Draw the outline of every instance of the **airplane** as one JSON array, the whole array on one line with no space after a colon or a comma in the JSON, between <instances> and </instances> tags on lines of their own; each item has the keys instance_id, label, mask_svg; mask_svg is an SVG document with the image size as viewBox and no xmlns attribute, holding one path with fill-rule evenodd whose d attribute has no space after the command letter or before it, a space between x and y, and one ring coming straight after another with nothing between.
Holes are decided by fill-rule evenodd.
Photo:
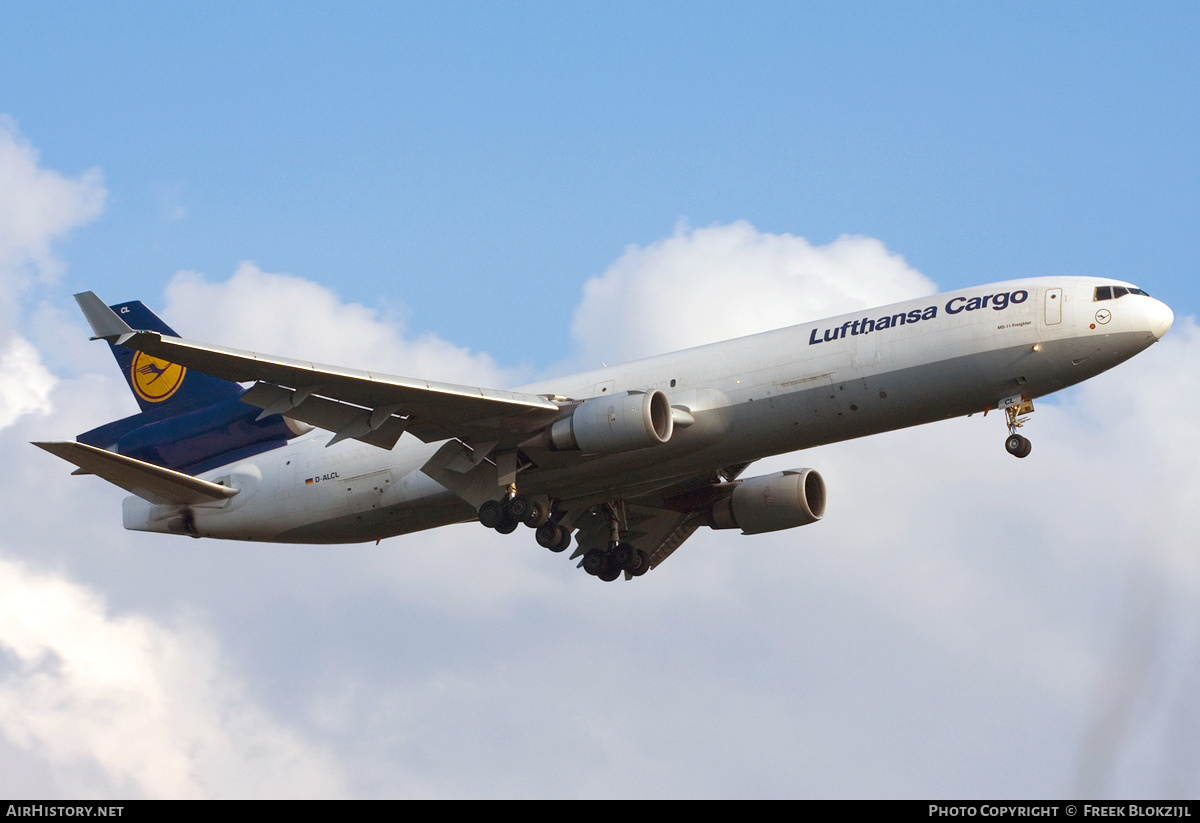
<instances>
[{"instance_id":1,"label":"airplane","mask_svg":"<svg viewBox=\"0 0 1200 823\"><path fill-rule=\"evenodd\" d=\"M75 440L34 444L132 493L122 504L125 529L213 538L290 543L359 543L472 520L507 535L524 523L544 548L570 554L587 573L607 581L639 577L659 565L701 526L752 535L809 525L825 516L828 490L820 473L808 467L743 478L746 468L761 458L979 412L1000 410L1007 426L1006 451L1021 459L1031 454L1031 442L1018 432L1033 410L1033 400L1105 372L1157 342L1174 323L1171 308L1130 284L1100 277L1028 278L948 292L500 391L317 364L182 339L139 301L109 306L91 291L75 296L95 336L109 343L142 411L82 434ZM311 431L333 432L327 441Z\"/></svg>"}]
</instances>

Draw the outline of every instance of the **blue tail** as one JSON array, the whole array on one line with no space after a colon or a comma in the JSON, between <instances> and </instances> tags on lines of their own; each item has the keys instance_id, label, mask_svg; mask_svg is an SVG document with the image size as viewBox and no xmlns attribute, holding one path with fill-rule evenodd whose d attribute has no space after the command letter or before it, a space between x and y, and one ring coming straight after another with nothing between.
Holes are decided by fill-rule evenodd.
<instances>
[{"instance_id":1,"label":"blue tail","mask_svg":"<svg viewBox=\"0 0 1200 823\"><path fill-rule=\"evenodd\" d=\"M186 369L109 342L110 348L142 411L172 416L197 408L240 396L244 392L238 384ZM174 337L180 336L139 300L110 307L133 329L155 331Z\"/></svg>"},{"instance_id":2,"label":"blue tail","mask_svg":"<svg viewBox=\"0 0 1200 823\"><path fill-rule=\"evenodd\" d=\"M277 414L257 421L260 411L239 401L245 390L239 385L110 343L114 357L142 411L79 435L77 441L175 470L195 474L281 446L299 432ZM139 300L110 307L134 329L155 331L174 337L180 336Z\"/></svg>"}]
</instances>

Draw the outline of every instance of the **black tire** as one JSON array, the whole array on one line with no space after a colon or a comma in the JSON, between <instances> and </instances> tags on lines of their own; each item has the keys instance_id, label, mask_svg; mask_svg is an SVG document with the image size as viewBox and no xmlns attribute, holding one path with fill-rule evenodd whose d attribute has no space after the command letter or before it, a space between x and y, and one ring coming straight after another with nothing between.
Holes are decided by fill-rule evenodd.
<instances>
[{"instance_id":1,"label":"black tire","mask_svg":"<svg viewBox=\"0 0 1200 823\"><path fill-rule=\"evenodd\" d=\"M502 534L509 534L516 530L518 523L516 520L511 520L505 519L500 524L495 527L496 531Z\"/></svg>"},{"instance_id":2,"label":"black tire","mask_svg":"<svg viewBox=\"0 0 1200 823\"><path fill-rule=\"evenodd\" d=\"M1027 457L1031 451L1031 442L1026 438L1017 434L1012 434L1007 439L1005 445L1006 450L1015 457L1022 458Z\"/></svg>"},{"instance_id":3,"label":"black tire","mask_svg":"<svg viewBox=\"0 0 1200 823\"><path fill-rule=\"evenodd\" d=\"M587 573L597 577L607 566L607 556L605 552L599 549L594 549L587 552L583 557L582 566Z\"/></svg>"},{"instance_id":4,"label":"black tire","mask_svg":"<svg viewBox=\"0 0 1200 823\"><path fill-rule=\"evenodd\" d=\"M531 528L538 528L545 524L548 520L548 512L545 506L535 501L529 500L527 508L524 514L520 519L523 524Z\"/></svg>"},{"instance_id":5,"label":"black tire","mask_svg":"<svg viewBox=\"0 0 1200 823\"><path fill-rule=\"evenodd\" d=\"M491 500L481 504L478 514L479 522L486 527L494 529L501 525L504 520L504 515L502 505L497 501Z\"/></svg>"},{"instance_id":6,"label":"black tire","mask_svg":"<svg viewBox=\"0 0 1200 823\"><path fill-rule=\"evenodd\" d=\"M606 582L614 582L622 573L622 568L615 564L611 556L607 558L606 565L596 577Z\"/></svg>"},{"instance_id":7,"label":"black tire","mask_svg":"<svg viewBox=\"0 0 1200 823\"><path fill-rule=\"evenodd\" d=\"M531 505L531 501L523 495L518 494L507 500L505 508L507 513L511 519L518 522L523 520Z\"/></svg>"},{"instance_id":8,"label":"black tire","mask_svg":"<svg viewBox=\"0 0 1200 823\"><path fill-rule=\"evenodd\" d=\"M558 525L550 523L546 523L539 527L535 533L535 538L538 544L543 547L552 550L558 550L554 547L561 542L563 529Z\"/></svg>"},{"instance_id":9,"label":"black tire","mask_svg":"<svg viewBox=\"0 0 1200 823\"><path fill-rule=\"evenodd\" d=\"M569 529L559 526L561 533L561 538L555 545L550 547L550 550L557 553L564 551L571 546L572 534Z\"/></svg>"},{"instance_id":10,"label":"black tire","mask_svg":"<svg viewBox=\"0 0 1200 823\"><path fill-rule=\"evenodd\" d=\"M622 570L626 570L636 563L637 554L637 550L631 543L621 542L610 551L610 559L617 568Z\"/></svg>"},{"instance_id":11,"label":"black tire","mask_svg":"<svg viewBox=\"0 0 1200 823\"><path fill-rule=\"evenodd\" d=\"M639 549L637 552L638 564L633 568L628 570L633 577L639 577L645 574L650 568L650 557L648 553Z\"/></svg>"}]
</instances>

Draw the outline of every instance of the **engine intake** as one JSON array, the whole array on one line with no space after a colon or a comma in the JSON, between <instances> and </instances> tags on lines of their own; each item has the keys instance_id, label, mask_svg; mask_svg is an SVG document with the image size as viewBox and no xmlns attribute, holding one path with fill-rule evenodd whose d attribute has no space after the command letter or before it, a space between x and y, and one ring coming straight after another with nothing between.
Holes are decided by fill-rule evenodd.
<instances>
[{"instance_id":1,"label":"engine intake","mask_svg":"<svg viewBox=\"0 0 1200 823\"><path fill-rule=\"evenodd\" d=\"M555 450L578 450L589 453L608 454L634 450L669 442L674 429L673 415L669 400L661 390L647 392L634 391L586 400L575 408L570 415L555 422L550 429L551 448Z\"/></svg>"},{"instance_id":2,"label":"engine intake","mask_svg":"<svg viewBox=\"0 0 1200 823\"><path fill-rule=\"evenodd\" d=\"M715 502L708 513L709 525L715 529L740 528L744 534L756 534L792 528L813 523L824 517L827 501L825 484L818 472L812 469L804 468L746 479L735 488L731 496Z\"/></svg>"}]
</instances>

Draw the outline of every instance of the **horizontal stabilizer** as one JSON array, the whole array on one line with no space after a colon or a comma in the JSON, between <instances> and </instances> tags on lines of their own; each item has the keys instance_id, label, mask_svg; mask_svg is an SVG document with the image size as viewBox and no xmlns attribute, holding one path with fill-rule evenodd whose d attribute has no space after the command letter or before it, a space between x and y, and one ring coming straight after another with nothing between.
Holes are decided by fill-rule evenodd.
<instances>
[{"instance_id":1,"label":"horizontal stabilizer","mask_svg":"<svg viewBox=\"0 0 1200 823\"><path fill-rule=\"evenodd\" d=\"M71 440L55 442L37 442L33 444L79 467L78 473L94 474L154 504L169 504L190 505L219 501L236 495L238 490Z\"/></svg>"},{"instance_id":2,"label":"horizontal stabilizer","mask_svg":"<svg viewBox=\"0 0 1200 823\"><path fill-rule=\"evenodd\" d=\"M115 342L125 335L132 334L134 330L127 325L120 317L93 292L84 292L75 295L76 301L93 331L94 339L103 339Z\"/></svg>"}]
</instances>

